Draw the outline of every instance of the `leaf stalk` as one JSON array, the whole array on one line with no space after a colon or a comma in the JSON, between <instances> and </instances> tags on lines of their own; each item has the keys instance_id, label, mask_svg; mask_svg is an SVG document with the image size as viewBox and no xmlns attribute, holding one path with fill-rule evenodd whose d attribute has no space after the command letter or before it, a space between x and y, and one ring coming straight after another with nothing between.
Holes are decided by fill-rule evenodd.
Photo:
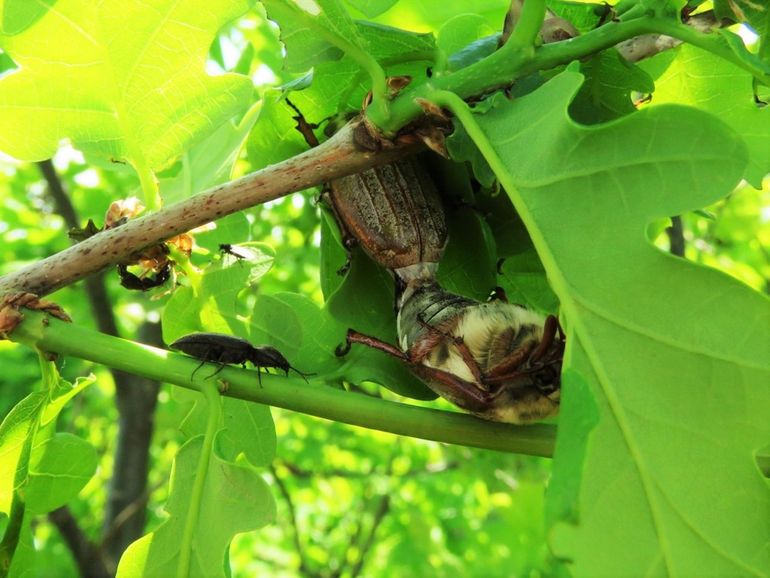
<instances>
[{"instance_id":1,"label":"leaf stalk","mask_svg":"<svg viewBox=\"0 0 770 578\"><path fill-rule=\"evenodd\" d=\"M187 515L180 545L180 556L177 571L177 578L187 578L190 574L190 568L197 525L203 499L205 483L208 472L213 445L220 419L221 411L221 405L217 387L212 383L202 383L200 390L203 394L206 401L208 414L203 442L197 466L189 503L189 509Z\"/></svg>"},{"instance_id":2,"label":"leaf stalk","mask_svg":"<svg viewBox=\"0 0 770 578\"><path fill-rule=\"evenodd\" d=\"M219 374L229 387L223 395L291 410L371 429L418 438L500 451L547 457L552 456L557 427L546 424L520 426L491 422L462 413L425 408L356 394L328 386L321 375L307 383L301 378L262 374L260 387L254 372L227 366ZM103 334L74 324L46 318L40 313L25 311L26 320L12 332L12 339L52 352L74 356L128 372L198 391L206 384L204 371L199 371L194 380L191 375L200 362L190 357Z\"/></svg>"},{"instance_id":3,"label":"leaf stalk","mask_svg":"<svg viewBox=\"0 0 770 578\"><path fill-rule=\"evenodd\" d=\"M500 50L500 52L507 52L523 50L533 53L542 26L545 18L546 10L546 4L545 0L525 0L522 2L521 13L510 37Z\"/></svg>"},{"instance_id":4,"label":"leaf stalk","mask_svg":"<svg viewBox=\"0 0 770 578\"><path fill-rule=\"evenodd\" d=\"M765 70L743 59L732 49L724 38L713 33L703 33L689 26L666 19L645 16L625 21L611 22L583 35L571 39L542 45L532 52L526 50L516 49L519 45L511 43L522 22L518 24L512 36L502 49L477 62L459 70L432 79L428 82L407 88L390 103L390 119L382 118L376 111L366 110L367 117L385 136L392 137L401 127L424 113L418 100L434 98L436 91L451 91L463 99L479 96L509 86L518 79L541 70L547 70L570 63L614 46L619 43L637 36L656 33L671 36L709 51L749 72L762 83L770 85L770 74ZM525 27L521 33L519 42L529 35L531 31ZM505 49L510 43L512 48ZM525 7L531 3L527 0Z\"/></svg>"}]
</instances>

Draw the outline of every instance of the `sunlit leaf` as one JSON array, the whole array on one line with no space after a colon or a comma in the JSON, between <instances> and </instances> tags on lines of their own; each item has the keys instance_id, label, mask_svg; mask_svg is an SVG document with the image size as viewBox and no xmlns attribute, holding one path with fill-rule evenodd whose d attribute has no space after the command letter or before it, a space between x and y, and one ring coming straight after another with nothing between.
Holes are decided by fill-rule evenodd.
<instances>
[{"instance_id":1,"label":"sunlit leaf","mask_svg":"<svg viewBox=\"0 0 770 578\"><path fill-rule=\"evenodd\" d=\"M14 20L5 19L1 46L22 68L0 80L0 150L21 159L39 160L51 157L62 139L69 138L78 146L103 158L128 161L141 172L159 169L247 105L252 83L246 77L230 74L210 78L203 69L210 42L218 28L247 9L248 1L159 0L151 3L124 3L113 0L97 3L79 0L60 0L41 16L39 3L14 3Z\"/></svg>"},{"instance_id":2,"label":"sunlit leaf","mask_svg":"<svg viewBox=\"0 0 770 578\"><path fill-rule=\"evenodd\" d=\"M33 514L43 514L53 510L67 503L76 497L80 491L95 473L98 460L95 448L85 440L69 433L57 433L41 445L34 447L30 462L29 483L26 489L26 501L29 512Z\"/></svg>"},{"instance_id":3,"label":"sunlit leaf","mask_svg":"<svg viewBox=\"0 0 770 578\"><path fill-rule=\"evenodd\" d=\"M235 534L256 529L267 523L274 516L275 504L264 481L251 467L235 464L223 459L216 448L212 455L205 482L199 517L194 522L194 536L190 572L194 576L230 576L224 563L230 542ZM190 440L180 449L175 461L169 498L166 509L171 517L156 530L130 545L122 557L117 573L118 577L176 575L183 532L188 517L193 484L201 456L202 435Z\"/></svg>"},{"instance_id":4,"label":"sunlit leaf","mask_svg":"<svg viewBox=\"0 0 770 578\"><path fill-rule=\"evenodd\" d=\"M767 299L720 273L660 253L648 244L644 232L650 220L706 205L725 195L741 176L747 157L740 137L712 116L679 106L654 107L609 124L585 128L568 119L567 106L583 80L577 73L563 73L532 95L500 106L477 118L492 153L503 161L496 173L527 220L567 320L569 365L574 372L565 380L556 461L561 463L551 486L551 515L556 552L572 562L576 575L619 575L634 567L653 574L762 574L770 562L765 548L769 485L756 468L754 454L770 437L770 396L766 385L770 380L770 306ZM723 487L742 487L725 501ZM693 471L709 483L691 484ZM585 408L596 404L596 420ZM686 146L677 136L689 134ZM548 157L544 150L563 152Z\"/></svg>"},{"instance_id":5,"label":"sunlit leaf","mask_svg":"<svg viewBox=\"0 0 770 578\"><path fill-rule=\"evenodd\" d=\"M728 62L700 49L687 45L675 49L679 52L674 59L671 54L661 54L642 65L656 77L652 104L677 103L689 105L711 113L734 128L741 136L749 149L749 163L744 177L756 187L760 187L761 179L770 172L770 107L761 107L754 101L751 75Z\"/></svg>"}]
</instances>

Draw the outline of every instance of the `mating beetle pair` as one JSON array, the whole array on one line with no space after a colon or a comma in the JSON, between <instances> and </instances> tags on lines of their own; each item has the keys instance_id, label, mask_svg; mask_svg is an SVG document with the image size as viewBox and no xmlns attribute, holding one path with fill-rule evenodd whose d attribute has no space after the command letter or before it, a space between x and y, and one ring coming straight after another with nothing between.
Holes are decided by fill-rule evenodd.
<instances>
[{"instance_id":1,"label":"mating beetle pair","mask_svg":"<svg viewBox=\"0 0 770 578\"><path fill-rule=\"evenodd\" d=\"M354 343L366 345L399 359L431 389L457 406L485 419L518 424L530 423L556 414L559 408L561 368L566 340L555 317L547 317L500 298L490 302L480 302L442 289L437 282L437 271L447 243L448 234L443 205L436 186L425 169L412 160L401 160L332 182L326 194L348 245L356 242L381 266L391 271L395 281L397 346L349 329L345 345L337 349L337 355L344 355Z\"/></svg>"},{"instance_id":2,"label":"mating beetle pair","mask_svg":"<svg viewBox=\"0 0 770 578\"><path fill-rule=\"evenodd\" d=\"M195 333L183 337L170 344L171 348L182 352L201 361L200 365L194 370L192 376L207 362L218 363L219 367L212 376L218 374L227 364L238 364L245 368L246 362L250 362L258 369L258 379L261 386L261 368L274 368L282 370L288 375L289 370L293 370L307 381L306 376L311 375L302 372L291 366L288 361L276 348L269 346L254 346L246 340L229 335L217 333Z\"/></svg>"}]
</instances>

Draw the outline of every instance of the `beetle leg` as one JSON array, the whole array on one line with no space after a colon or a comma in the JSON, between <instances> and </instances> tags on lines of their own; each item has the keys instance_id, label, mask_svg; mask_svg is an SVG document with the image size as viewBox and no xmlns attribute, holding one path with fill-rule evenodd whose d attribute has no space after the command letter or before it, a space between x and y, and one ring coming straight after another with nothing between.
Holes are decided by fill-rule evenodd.
<instances>
[{"instance_id":1,"label":"beetle leg","mask_svg":"<svg viewBox=\"0 0 770 578\"><path fill-rule=\"evenodd\" d=\"M533 362L540 360L547 352L553 343L558 329L558 332L563 336L560 325L556 317L550 314L546 319L544 327L543 337L535 350L531 353L530 360Z\"/></svg>"},{"instance_id":2,"label":"beetle leg","mask_svg":"<svg viewBox=\"0 0 770 578\"><path fill-rule=\"evenodd\" d=\"M545 394L552 393L558 387L561 359L561 351L563 351L564 335L557 318L549 314L545 322L543 336L539 343L533 348L532 344L518 349L507 356L487 373L485 377L485 383L492 385L499 385L530 375L534 374L535 386ZM559 351L552 351L558 333L558 342L562 345ZM545 369L557 365L557 369L550 369L544 374ZM528 362L526 368L519 369L524 362ZM507 388L502 387L494 395ZM553 374L553 379L548 378Z\"/></svg>"},{"instance_id":3,"label":"beetle leg","mask_svg":"<svg viewBox=\"0 0 770 578\"><path fill-rule=\"evenodd\" d=\"M205 360L204 360L198 365L191 375L190 379L193 380L196 373L206 362Z\"/></svg>"},{"instance_id":4,"label":"beetle leg","mask_svg":"<svg viewBox=\"0 0 770 578\"><path fill-rule=\"evenodd\" d=\"M419 364L410 363L410 369L418 376L436 393L447 399L462 409L473 412L482 412L489 409L489 404L495 396L487 391L479 388L476 384L468 382L453 374L443 370Z\"/></svg>"},{"instance_id":5,"label":"beetle leg","mask_svg":"<svg viewBox=\"0 0 770 578\"><path fill-rule=\"evenodd\" d=\"M359 343L386 353L403 361L410 362L409 358L400 349L377 338L360 333L352 329L348 329L345 345L338 346L334 353L338 356L343 356L349 352L351 347L352 343Z\"/></svg>"},{"instance_id":6,"label":"beetle leg","mask_svg":"<svg viewBox=\"0 0 770 578\"><path fill-rule=\"evenodd\" d=\"M506 376L510 374L514 375L521 372L516 371L530 356L533 344L529 344L516 349L507 355L487 372L486 377L486 382L493 383L503 380Z\"/></svg>"},{"instance_id":7,"label":"beetle leg","mask_svg":"<svg viewBox=\"0 0 770 578\"><path fill-rule=\"evenodd\" d=\"M349 329L346 338L345 346L337 348L336 355L343 355L348 352L352 343L359 343L381 351L399 359L407 364L416 375L424 380L428 386L441 396L448 399L458 406L469 411L482 411L486 410L491 399L490 393L482 389L475 384L466 381L451 373L413 361L409 356L394 346L378 339Z\"/></svg>"},{"instance_id":8,"label":"beetle leg","mask_svg":"<svg viewBox=\"0 0 770 578\"><path fill-rule=\"evenodd\" d=\"M417 321L432 337L432 339L420 339L413 345L419 345L410 349L409 358L413 363L420 363L443 339L447 339L452 342L474 378L475 383L481 384L483 379L482 372L476 360L462 337L453 335L445 332L434 326L424 321L420 313L417 317Z\"/></svg>"},{"instance_id":9,"label":"beetle leg","mask_svg":"<svg viewBox=\"0 0 770 578\"><path fill-rule=\"evenodd\" d=\"M209 379L219 374L222 370L227 364L225 363L220 363L216 371L210 375L205 378L205 379Z\"/></svg>"}]
</instances>

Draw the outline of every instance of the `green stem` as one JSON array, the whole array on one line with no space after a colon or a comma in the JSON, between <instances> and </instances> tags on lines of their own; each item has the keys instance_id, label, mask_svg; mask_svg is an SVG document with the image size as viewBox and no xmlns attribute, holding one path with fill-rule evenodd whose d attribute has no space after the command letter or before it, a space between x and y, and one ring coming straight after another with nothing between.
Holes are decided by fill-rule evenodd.
<instances>
[{"instance_id":1,"label":"green stem","mask_svg":"<svg viewBox=\"0 0 770 578\"><path fill-rule=\"evenodd\" d=\"M407 88L390 103L389 118L381 117L374 111L367 110L368 119L387 136L392 136L400 128L423 113L417 99L431 99L436 91L451 91L463 99L484 94L510 85L517 79L541 70L548 70L609 48L623 41L636 36L653 33L669 35L709 51L748 71L765 83L770 82L770 76L742 59L730 49L722 37L696 31L690 27L667 20L644 17L627 21L611 22L583 35L568 40L542 45L532 54L524 50L499 50L479 61L453 73L434 78L427 82Z\"/></svg>"},{"instance_id":2,"label":"green stem","mask_svg":"<svg viewBox=\"0 0 770 578\"><path fill-rule=\"evenodd\" d=\"M510 52L518 50L526 50L533 54L535 45L545 18L546 8L546 4L545 0L523 0L522 7L519 19L514 28L510 37L501 50L501 52Z\"/></svg>"},{"instance_id":3,"label":"green stem","mask_svg":"<svg viewBox=\"0 0 770 578\"><path fill-rule=\"evenodd\" d=\"M206 400L208 415L205 433L191 494L190 505L186 519L180 546L180 556L177 571L177 578L187 578L190 574L190 566L194 544L195 532L198 522L206 479L208 472L213 445L221 415L220 397L217 387L212 383L204 383L200 388Z\"/></svg>"},{"instance_id":4,"label":"green stem","mask_svg":"<svg viewBox=\"0 0 770 578\"><path fill-rule=\"evenodd\" d=\"M494 172L496 168L499 170L504 169L504 166L492 166L496 157L496 153L486 137L486 135L476 121L468 104L454 92L441 90L436 90L430 94L429 100L439 106L450 110L454 116L458 119L476 146L490 165ZM501 173L496 171L496 175Z\"/></svg>"},{"instance_id":5,"label":"green stem","mask_svg":"<svg viewBox=\"0 0 770 578\"><path fill-rule=\"evenodd\" d=\"M382 67L387 67L405 63L411 63L419 61L425 61L433 64L434 73L438 70L442 70L446 68L446 55L440 49L436 48L436 50L415 51L381 59L379 62ZM350 110L349 103L351 97L367 73L363 70L359 70L354 77L344 90L340 93L338 105L337 114L347 113Z\"/></svg>"},{"instance_id":6,"label":"green stem","mask_svg":"<svg viewBox=\"0 0 770 578\"><path fill-rule=\"evenodd\" d=\"M143 192L145 205L148 212L155 212L160 209L162 203L160 197L157 178L154 173L142 158L142 164L137 163L133 166L140 180L140 186Z\"/></svg>"},{"instance_id":7,"label":"green stem","mask_svg":"<svg viewBox=\"0 0 770 578\"><path fill-rule=\"evenodd\" d=\"M237 398L296 411L344 423L397 434L454 444L547 457L552 455L556 429L553 425L516 426L486 421L467 414L424 408L355 394L327 386L320 376L306 384L301 378L263 374L259 388L255 372L228 366L219 373L230 386L225 395ZM51 319L45 324L43 314L25 311L26 320L13 331L11 338L50 351L77 357L156 380L200 391L207 372L199 371L192 380L192 374L199 362L189 357L110 336L73 324Z\"/></svg>"}]
</instances>

